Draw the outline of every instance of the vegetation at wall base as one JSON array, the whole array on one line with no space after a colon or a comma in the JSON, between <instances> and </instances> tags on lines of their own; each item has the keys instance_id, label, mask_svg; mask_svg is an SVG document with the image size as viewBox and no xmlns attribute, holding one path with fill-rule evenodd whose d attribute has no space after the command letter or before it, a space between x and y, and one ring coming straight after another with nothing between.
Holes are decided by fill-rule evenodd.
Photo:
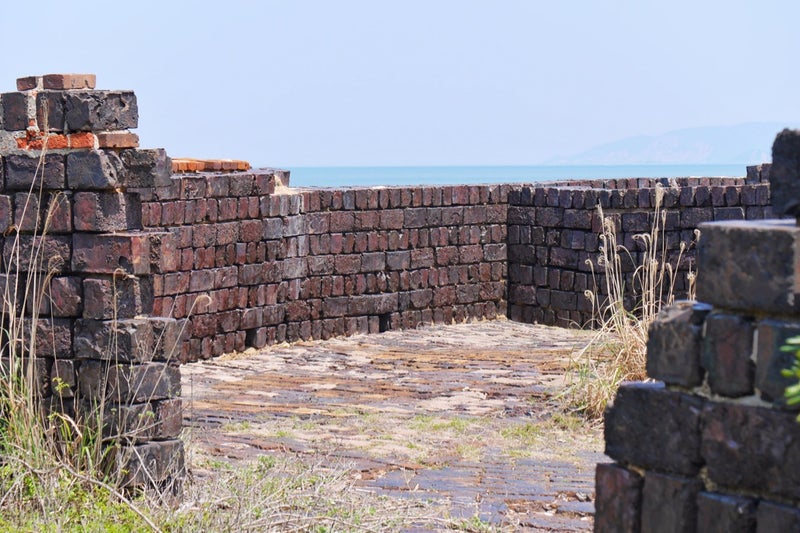
<instances>
[{"instance_id":1,"label":"vegetation at wall base","mask_svg":"<svg viewBox=\"0 0 800 533\"><path fill-rule=\"evenodd\" d=\"M620 382L646 380L646 346L649 328L663 306L674 303L678 276L682 275L679 268L686 259L686 253L699 239L700 233L696 229L692 243L680 242L676 253L669 247L665 234L668 213L663 208L663 189L658 185L655 190L655 203L650 231L634 236L637 250L631 250L620 244L617 235L618 217L607 216L599 205L597 213L602 223L597 264L587 259L587 265L591 268L594 288L584 293L594 307L592 325L597 331L591 342L574 357L568 377L569 385L562 396L569 410L583 413L589 420L600 421L607 405L614 396ZM690 267L687 273L688 299L693 299L695 274Z\"/></svg>"}]
</instances>

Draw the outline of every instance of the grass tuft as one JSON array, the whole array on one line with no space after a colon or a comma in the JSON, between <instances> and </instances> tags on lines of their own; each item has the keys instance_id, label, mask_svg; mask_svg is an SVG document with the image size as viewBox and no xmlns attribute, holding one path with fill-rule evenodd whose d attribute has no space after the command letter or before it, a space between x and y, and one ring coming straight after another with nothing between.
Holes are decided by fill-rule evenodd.
<instances>
[{"instance_id":1,"label":"grass tuft","mask_svg":"<svg viewBox=\"0 0 800 533\"><path fill-rule=\"evenodd\" d=\"M650 231L633 236L638 250L630 250L619 243L615 218L606 216L599 205L598 212L602 224L597 271L592 260L586 260L592 271L594 290L584 293L593 305L596 334L590 343L574 357L568 374L569 384L563 396L570 410L582 413L591 420L599 420L621 382L646 380L646 346L649 328L663 306L674 303L677 283L680 274L687 277L688 299L693 299L695 274L690 267L684 275L680 269L686 258L686 253L700 237L697 229L692 243L680 242L676 251L671 249L665 236L665 229L668 213L662 209L664 190L658 185L655 191L655 204Z\"/></svg>"}]
</instances>

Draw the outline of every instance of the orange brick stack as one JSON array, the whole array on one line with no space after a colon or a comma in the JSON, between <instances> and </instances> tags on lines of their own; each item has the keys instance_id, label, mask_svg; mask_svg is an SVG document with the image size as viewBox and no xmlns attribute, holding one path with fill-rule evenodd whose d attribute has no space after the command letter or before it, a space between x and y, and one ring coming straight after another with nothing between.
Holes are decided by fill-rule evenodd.
<instances>
[{"instance_id":1,"label":"orange brick stack","mask_svg":"<svg viewBox=\"0 0 800 533\"><path fill-rule=\"evenodd\" d=\"M177 158L172 158L172 173L218 172L225 171L231 172L248 170L252 167L247 161L224 159L203 159Z\"/></svg>"}]
</instances>

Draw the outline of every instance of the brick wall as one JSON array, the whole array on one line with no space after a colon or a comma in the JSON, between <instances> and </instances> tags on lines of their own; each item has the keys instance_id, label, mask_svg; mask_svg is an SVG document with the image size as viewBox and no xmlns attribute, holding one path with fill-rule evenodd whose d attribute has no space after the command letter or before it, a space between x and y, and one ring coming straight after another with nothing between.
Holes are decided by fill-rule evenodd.
<instances>
[{"instance_id":1,"label":"brick wall","mask_svg":"<svg viewBox=\"0 0 800 533\"><path fill-rule=\"evenodd\" d=\"M508 224L508 315L511 320L569 327L591 325L594 316L592 303L583 292L596 289L605 295L604 269L598 263L602 225L597 206L601 206L605 217L615 224L618 244L629 250L632 261L624 261L627 287L634 289L633 266L642 264L644 250L635 235L649 232L654 220L656 185L663 190L662 211L665 216L662 237L667 246L670 263L678 266L675 288L678 297L685 296L688 288L687 275L690 268L696 271L694 246L696 238L694 231L702 222L728 220L750 220L768 218L771 214L769 201L768 166L749 167L747 178L713 178L631 179L576 181L555 184L526 186L513 190L509 197ZM687 248L679 265L677 260L681 243L685 243Z\"/></svg>"},{"instance_id":2,"label":"brick wall","mask_svg":"<svg viewBox=\"0 0 800 533\"><path fill-rule=\"evenodd\" d=\"M665 237L673 250L703 221L724 221L702 227L699 291L705 306L680 306L657 321L651 340L648 372L663 383L624 386L606 421L608 454L618 463L598 467L598 527L704 524L723 515L725 528L757 522L767 530L798 528L796 475L800 434L782 400L781 370L788 362L776 347L800 330L797 286L799 229L791 222L743 223L772 214L767 174L777 178L777 214L795 214L795 166L749 167L747 178L577 181L532 186L480 185L301 190L288 188L288 172L252 169L243 161L170 160L163 150L138 149L136 99L131 91L95 91L93 75L54 75L19 79L17 92L0 94L0 220L4 257L0 279L7 288L42 287L34 361L45 405L71 413L93 409L102 398L112 403L108 426L136 459L125 464L133 485L182 475L180 379L178 363L273 343L509 315L510 319L572 325L592 317L582 292L593 285L587 261L597 264L598 203L616 224L620 242L638 254L633 236L649 228L656 181L664 185ZM29 302L12 302L30 320L37 312ZM789 162L800 160L800 149L791 148ZM28 259L33 250L44 260L37 265ZM143 418L153 422L142 428L134 423Z\"/></svg>"},{"instance_id":3,"label":"brick wall","mask_svg":"<svg viewBox=\"0 0 800 533\"><path fill-rule=\"evenodd\" d=\"M795 220L762 220L703 223L699 254L698 302L680 302L662 312L650 329L647 350L647 373L655 382L623 384L605 415L606 454L616 463L597 465L595 531L756 531L800 531L800 427L795 406L788 406L783 391L797 380L783 376L781 371L792 366L795 355L780 350L789 338L800 334L800 246L800 229ZM770 172L774 215L796 214L800 177L800 132L783 132L776 140Z\"/></svg>"},{"instance_id":4,"label":"brick wall","mask_svg":"<svg viewBox=\"0 0 800 533\"><path fill-rule=\"evenodd\" d=\"M506 205L510 185L363 188L342 190L314 189L305 190L287 189L288 172L258 171L252 173L173 175L171 185L143 197L143 225L169 233L160 243L162 260L153 279L154 313L187 321L181 360L194 360L271 343L415 327L419 325L495 317L505 313L506 246Z\"/></svg>"}]
</instances>

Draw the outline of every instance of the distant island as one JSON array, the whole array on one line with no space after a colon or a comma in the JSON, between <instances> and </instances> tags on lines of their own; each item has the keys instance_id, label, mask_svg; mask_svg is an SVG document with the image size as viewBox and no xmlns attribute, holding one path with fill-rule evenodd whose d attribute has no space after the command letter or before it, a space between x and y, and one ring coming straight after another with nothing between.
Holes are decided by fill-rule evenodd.
<instances>
[{"instance_id":1,"label":"distant island","mask_svg":"<svg viewBox=\"0 0 800 533\"><path fill-rule=\"evenodd\" d=\"M786 127L798 127L798 125L773 122L760 122L726 126L699 127L677 130L654 136L635 136L604 144L580 153L552 158L541 163L548 165L632 165L709 164L750 164L771 161L771 146L776 134Z\"/></svg>"}]
</instances>

